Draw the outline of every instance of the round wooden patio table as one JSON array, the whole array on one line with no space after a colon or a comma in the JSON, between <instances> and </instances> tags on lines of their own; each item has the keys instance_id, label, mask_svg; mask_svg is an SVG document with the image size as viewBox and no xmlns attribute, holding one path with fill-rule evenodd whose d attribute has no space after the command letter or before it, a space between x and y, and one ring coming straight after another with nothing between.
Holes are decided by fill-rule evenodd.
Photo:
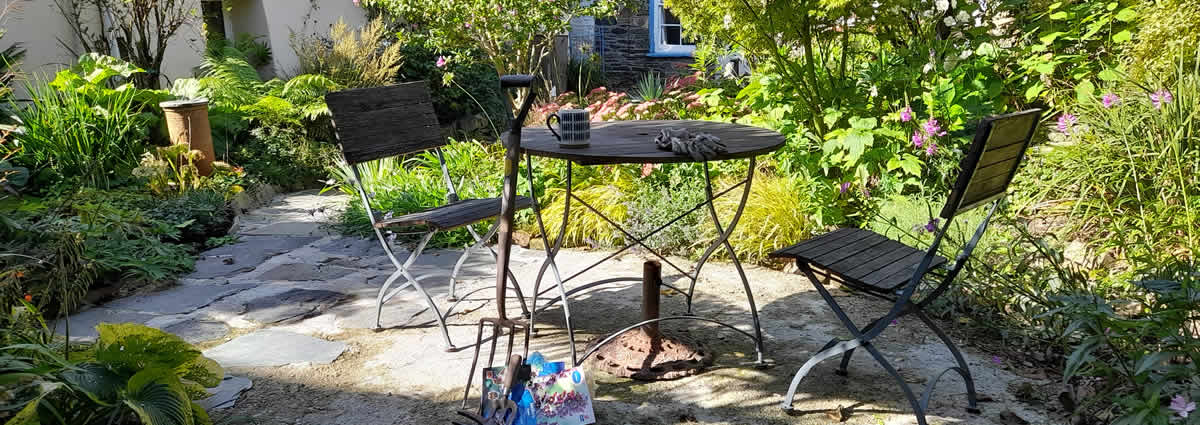
<instances>
[{"instance_id":1,"label":"round wooden patio table","mask_svg":"<svg viewBox=\"0 0 1200 425\"><path fill-rule=\"evenodd\" d=\"M701 121L620 121L592 123L590 145L586 147L562 147L547 128L526 128L521 131L520 153L526 156L526 167L535 218L542 235L547 235L534 189L532 156L560 159L566 164L564 206L560 229L553 245L545 244L546 257L535 282L530 321L532 327L537 313L561 300L569 338L573 365L583 361L597 349L620 334L648 324L676 320L696 320L714 323L736 331L754 341L758 364L763 364L763 343L758 314L750 286L736 253L728 240L740 218L750 193L757 156L775 151L784 145L786 139L777 132L767 129L732 123ZM572 295L599 285L622 281L642 281L641 276L607 278L583 284L567 290L565 284L604 262L635 246L640 246L683 275L690 281L687 289L664 285L684 295L687 301L687 315L663 317L638 323L620 330L594 346L581 357L576 354L574 332L571 321L569 299ZM698 162L703 164L706 199L686 212L644 235L635 235L604 215L600 210L572 193L572 169L575 164L586 166L620 164L685 163ZM753 323L752 333L721 321L692 315L692 303L695 286L702 267L712 254L721 246L726 249L739 275L748 301ZM571 202L578 203L599 216L624 235L629 243L606 257L564 278L554 259L561 248L569 221ZM688 215L705 207L718 236L688 272L645 244L645 240ZM657 149L654 139L661 130L683 128L694 134L702 132L718 136L727 147L727 152L716 155L706 161L697 161L691 157ZM748 160L747 174L744 179L715 193L708 162L740 159ZM738 188L742 188L740 201L734 215L723 225L712 200ZM549 270L559 293L542 306L537 305L538 298L555 288L540 291L541 280ZM496 293L502 298L504 291L501 286ZM508 270L500 270L503 277Z\"/></svg>"}]
</instances>

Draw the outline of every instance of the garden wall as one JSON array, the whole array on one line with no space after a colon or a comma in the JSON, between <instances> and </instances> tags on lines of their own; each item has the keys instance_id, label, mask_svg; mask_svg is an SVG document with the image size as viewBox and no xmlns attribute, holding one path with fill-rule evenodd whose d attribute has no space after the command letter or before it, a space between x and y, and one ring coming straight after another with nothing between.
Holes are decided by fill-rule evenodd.
<instances>
[{"instance_id":1,"label":"garden wall","mask_svg":"<svg viewBox=\"0 0 1200 425\"><path fill-rule=\"evenodd\" d=\"M625 89L632 88L641 77L649 71L656 71L664 75L677 75L691 63L691 58L683 57L648 57L650 50L649 19L646 11L626 9L614 17L597 21L597 48L602 58L606 78L610 88Z\"/></svg>"}]
</instances>

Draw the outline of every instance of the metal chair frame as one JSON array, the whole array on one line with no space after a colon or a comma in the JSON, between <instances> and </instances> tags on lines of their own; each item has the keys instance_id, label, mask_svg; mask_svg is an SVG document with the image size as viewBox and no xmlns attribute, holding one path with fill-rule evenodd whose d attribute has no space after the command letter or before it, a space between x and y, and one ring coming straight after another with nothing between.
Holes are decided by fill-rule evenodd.
<instances>
[{"instance_id":1,"label":"metal chair frame","mask_svg":"<svg viewBox=\"0 0 1200 425\"><path fill-rule=\"evenodd\" d=\"M354 160L344 155L344 159L351 171L351 182L359 196L375 234L389 259L396 269L384 282L377 293L375 330L382 330L381 319L383 305L401 291L412 285L426 301L427 306L434 314L444 340L446 352L457 350L449 335L446 320L462 300L456 293L458 274L472 251L484 248L497 260L497 254L487 243L496 233L499 227L499 219L482 236L472 227L473 223L464 225L474 242L466 246L456 262L451 274L447 301L453 302L444 313L440 310L430 294L420 283L430 275L413 276L410 269L435 234L444 229L435 227L425 232L405 234L422 234L415 247L403 262L398 258L382 228L376 225L380 222L371 203L372 196L368 194L363 184L359 165L368 160L397 156L385 154L368 154L370 159ZM409 152L401 151L400 155L426 150L432 151L438 160L443 182L447 190L447 204L460 201L457 188L452 181L441 146L446 145L442 140L432 147ZM519 299L523 313L528 317L529 311L515 275L506 269L511 291L515 291ZM405 283L389 290L401 277L405 278ZM466 295L470 295L487 287L471 290ZM364 89L354 94L367 95ZM431 103L428 112L433 112ZM440 134L430 138L436 139Z\"/></svg>"},{"instance_id":2,"label":"metal chair frame","mask_svg":"<svg viewBox=\"0 0 1200 425\"><path fill-rule=\"evenodd\" d=\"M850 331L852 338L844 340L835 337L813 355L794 375L781 406L787 412L793 412L792 404L800 382L817 363L841 354L842 358L836 373L845 377L854 350L864 348L899 385L914 411L920 425L927 424L925 415L936 384L947 373L953 371L962 376L967 391L968 413L979 413L977 395L969 367L962 353L949 337L922 309L945 292L965 266L1003 199L1007 187L1022 160L1037 123L1040 110L1031 110L1008 115L988 118L981 122L972 146L961 165L962 172L941 215L946 221L936 232L933 241L908 281L893 292L894 296L865 292L894 302L892 308L884 315L859 328L849 317L825 287L819 274L808 261L797 258L798 269L806 276L843 325ZM896 318L914 314L939 338L952 354L956 364L943 370L930 379L919 397L875 346L873 340L888 328ZM972 186L972 180L979 168L981 158L988 149L994 123L1004 120L1018 121L1032 119L1033 123L1022 141L1023 145L1012 161L1013 165L1002 185ZM926 295L917 302L912 299L917 289L929 274L939 274L930 267L936 257L944 237L958 214L990 202L991 207L971 238L957 255L954 263L941 277L940 282ZM969 191L986 188L989 193L973 194ZM835 274L827 269L824 277L828 282ZM999 174L988 178L998 178L1004 176Z\"/></svg>"}]
</instances>

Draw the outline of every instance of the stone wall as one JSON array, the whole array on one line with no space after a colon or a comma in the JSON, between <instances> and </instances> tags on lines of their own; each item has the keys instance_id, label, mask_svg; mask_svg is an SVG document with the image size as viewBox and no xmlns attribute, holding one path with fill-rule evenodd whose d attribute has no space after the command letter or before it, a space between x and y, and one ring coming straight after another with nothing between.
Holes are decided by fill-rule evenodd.
<instances>
[{"instance_id":1,"label":"stone wall","mask_svg":"<svg viewBox=\"0 0 1200 425\"><path fill-rule=\"evenodd\" d=\"M596 21L597 43L601 54L605 72L609 87L622 90L632 88L645 73L654 70L665 76L670 76L685 73L692 59L685 57L653 57L647 56L650 50L649 19L647 11L643 7L639 9L626 9L611 18Z\"/></svg>"}]
</instances>

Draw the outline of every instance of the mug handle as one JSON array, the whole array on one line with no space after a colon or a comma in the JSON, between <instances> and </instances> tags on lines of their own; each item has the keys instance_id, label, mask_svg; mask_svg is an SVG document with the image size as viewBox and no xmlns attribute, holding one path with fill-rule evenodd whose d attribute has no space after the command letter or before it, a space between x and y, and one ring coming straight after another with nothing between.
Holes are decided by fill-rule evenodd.
<instances>
[{"instance_id":1,"label":"mug handle","mask_svg":"<svg viewBox=\"0 0 1200 425\"><path fill-rule=\"evenodd\" d=\"M553 113L548 116L546 120L546 124L550 131L555 136L557 140L561 141L562 137L555 131L551 123L552 119L558 119L561 127L561 119L557 113Z\"/></svg>"}]
</instances>

